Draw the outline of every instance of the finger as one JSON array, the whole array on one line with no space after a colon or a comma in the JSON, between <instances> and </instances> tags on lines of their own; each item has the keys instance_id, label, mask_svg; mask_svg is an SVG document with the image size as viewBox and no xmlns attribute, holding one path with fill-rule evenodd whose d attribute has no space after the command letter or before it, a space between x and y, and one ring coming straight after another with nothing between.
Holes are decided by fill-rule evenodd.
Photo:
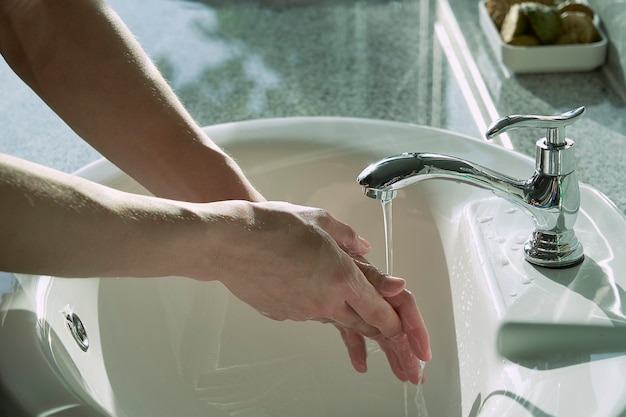
<instances>
[{"instance_id":1,"label":"finger","mask_svg":"<svg viewBox=\"0 0 626 417\"><path fill-rule=\"evenodd\" d=\"M387 302L365 278L355 265L355 271L359 276L353 283L350 293L347 294L346 303L368 324L376 328L386 337L393 337L403 332L402 323L394 308Z\"/></svg>"},{"instance_id":2,"label":"finger","mask_svg":"<svg viewBox=\"0 0 626 417\"><path fill-rule=\"evenodd\" d=\"M421 364L417 356L414 355L411 349L408 336L405 334L397 336L391 340L386 340L385 343L389 343L393 352L395 353L409 381L415 384L420 383L421 371Z\"/></svg>"},{"instance_id":3,"label":"finger","mask_svg":"<svg viewBox=\"0 0 626 417\"><path fill-rule=\"evenodd\" d=\"M347 329L339 325L334 325L339 331L346 347L352 364L354 368L357 372L363 373L367 371L367 354L365 340L363 336L349 329Z\"/></svg>"},{"instance_id":4,"label":"finger","mask_svg":"<svg viewBox=\"0 0 626 417\"><path fill-rule=\"evenodd\" d=\"M345 288L345 302L368 324L375 327L386 337L390 338L403 332L402 324L398 315L394 309L366 278L354 261L350 258L350 262L344 264L347 269L345 282L348 284Z\"/></svg>"},{"instance_id":5,"label":"finger","mask_svg":"<svg viewBox=\"0 0 626 417\"><path fill-rule=\"evenodd\" d=\"M422 365L419 359L413 354L409 345L408 337L405 333L392 339L388 339L383 337L374 338L379 344L381 348L386 354L388 360L394 374L403 381L409 381L415 384L421 383L422 375Z\"/></svg>"},{"instance_id":6,"label":"finger","mask_svg":"<svg viewBox=\"0 0 626 417\"><path fill-rule=\"evenodd\" d=\"M409 378L400 359L392 347L392 346L384 336L380 335L380 336L372 338L377 341L382 351L384 352L391 369L394 374L400 381L405 382L409 380Z\"/></svg>"},{"instance_id":7,"label":"finger","mask_svg":"<svg viewBox=\"0 0 626 417\"><path fill-rule=\"evenodd\" d=\"M430 348L429 337L427 329L414 297L411 292L405 289L406 281L400 278L391 277L382 273L362 256L356 256L354 261L370 283L379 291L396 311L402 322L403 331L408 335L410 345L414 354L418 356L421 360L428 361L432 359L432 353Z\"/></svg>"},{"instance_id":8,"label":"finger","mask_svg":"<svg viewBox=\"0 0 626 417\"><path fill-rule=\"evenodd\" d=\"M337 243L340 248L349 254L358 255L364 255L370 251L371 245L367 240L361 237L348 225L334 218L328 213L324 211L322 218L318 219L318 223Z\"/></svg>"},{"instance_id":9,"label":"finger","mask_svg":"<svg viewBox=\"0 0 626 417\"><path fill-rule=\"evenodd\" d=\"M368 323L353 309L347 304L343 302L343 305L336 309L331 318L331 321L345 328L364 336L373 337L380 334L380 331L374 326Z\"/></svg>"},{"instance_id":10,"label":"finger","mask_svg":"<svg viewBox=\"0 0 626 417\"><path fill-rule=\"evenodd\" d=\"M391 276L383 273L377 268L363 257L361 256L354 256L353 259L355 263L359 268L366 278L374 287L379 293L385 297L395 296L404 290L406 286L406 281L401 278Z\"/></svg>"},{"instance_id":11,"label":"finger","mask_svg":"<svg viewBox=\"0 0 626 417\"><path fill-rule=\"evenodd\" d=\"M430 346L428 330L427 329L414 297L409 290L405 290L396 296L385 298L398 314L402 323L404 333L406 333L411 350L418 358L424 361L428 361L432 359L432 354Z\"/></svg>"}]
</instances>

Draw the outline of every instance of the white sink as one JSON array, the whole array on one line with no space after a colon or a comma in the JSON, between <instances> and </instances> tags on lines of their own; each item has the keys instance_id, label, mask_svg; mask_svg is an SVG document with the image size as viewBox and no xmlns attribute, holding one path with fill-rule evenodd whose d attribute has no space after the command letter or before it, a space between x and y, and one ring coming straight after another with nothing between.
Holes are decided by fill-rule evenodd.
<instances>
[{"instance_id":1,"label":"white sink","mask_svg":"<svg viewBox=\"0 0 626 417\"><path fill-rule=\"evenodd\" d=\"M382 353L371 344L368 374L355 373L336 329L317 323L272 322L238 300L218 283L202 283L178 277L154 279L72 279L20 276L21 288L2 302L0 314L0 376L13 395L33 416L272 416L417 416L415 387L402 385L392 374ZM425 181L401 191L394 201L394 273L407 279L429 328L434 359L427 365L424 395L430 417L503 416L615 416L626 409L626 361L616 329L622 322L625 281L618 273L624 270L626 223L609 201L586 185L581 188L582 210L576 230L588 253L582 266L562 271L536 268L525 262L517 240L530 232L531 224L522 214L485 191L449 181ZM360 170L376 159L408 151L439 152L458 156L517 177L529 177L535 166L530 159L478 140L435 129L383 121L334 118L295 118L242 122L205 128L211 137L231 153L267 198L326 208L338 218L347 222L374 245L369 259L381 267L385 265L381 204L363 195L355 180ZM78 175L127 191L143 193L144 189L104 159L79 171ZM86 330L88 346L80 346L65 323L75 313ZM584 338L588 331L607 331L610 337L573 347L572 328Z\"/></svg>"}]
</instances>

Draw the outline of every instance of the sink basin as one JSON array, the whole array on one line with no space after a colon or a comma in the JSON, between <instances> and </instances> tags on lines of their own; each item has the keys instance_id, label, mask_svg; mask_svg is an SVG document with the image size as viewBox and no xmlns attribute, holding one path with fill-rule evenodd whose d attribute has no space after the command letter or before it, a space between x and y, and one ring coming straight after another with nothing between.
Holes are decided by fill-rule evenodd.
<instances>
[{"instance_id":1,"label":"sink basin","mask_svg":"<svg viewBox=\"0 0 626 417\"><path fill-rule=\"evenodd\" d=\"M369 372L360 375L353 370L338 333L331 325L270 321L234 297L218 282L203 283L179 277L151 279L111 278L66 279L42 276L19 276L20 288L3 298L0 313L0 379L13 398L32 416L290 416L418 416L417 388L397 381L376 345L369 345ZM622 296L626 283L618 274L626 256L623 240L626 222L609 201L590 187L581 186L582 211L577 232L588 253L585 262L575 269L556 271L534 267L525 262L517 240L530 232L531 224L525 216L483 190L449 181L425 181L401 191L393 203L395 274L406 278L429 327L434 358L427 366L423 393L429 416L614 416L626 409L626 350L614 330L622 331ZM232 155L267 198L326 208L337 218L350 224L374 245L369 259L381 268L386 264L381 204L364 196L354 178L371 161L406 151L440 152L465 158L513 176L528 177L535 165L526 157L479 140L431 128L384 121L336 118L291 118L243 122L207 127L208 134ZM80 176L130 192L145 193L144 189L106 160L101 160L77 172ZM600 329L616 336L577 346L574 360L559 362L559 353L576 342L571 325L582 338ZM553 335L563 335L566 345Z\"/></svg>"}]
</instances>

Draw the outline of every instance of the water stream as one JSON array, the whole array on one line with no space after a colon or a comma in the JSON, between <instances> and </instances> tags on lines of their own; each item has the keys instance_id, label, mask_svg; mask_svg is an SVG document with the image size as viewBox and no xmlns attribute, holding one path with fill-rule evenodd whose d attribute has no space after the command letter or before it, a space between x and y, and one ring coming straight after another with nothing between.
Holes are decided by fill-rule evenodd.
<instances>
[{"instance_id":1,"label":"water stream","mask_svg":"<svg viewBox=\"0 0 626 417\"><path fill-rule=\"evenodd\" d=\"M388 200L382 200L383 218L384 231L385 235L386 257L386 273L389 275L393 275L393 239L392 232L393 234L392 221L392 199Z\"/></svg>"},{"instance_id":2,"label":"water stream","mask_svg":"<svg viewBox=\"0 0 626 417\"><path fill-rule=\"evenodd\" d=\"M389 276L393 274L393 243L392 210L392 200L381 200L382 206L386 256L386 272ZM414 399L417 412L415 417L428 417L426 405L423 393L423 387L421 381L416 387L415 399ZM405 417L409 417L409 382L404 382L404 405ZM420 381L422 380L425 364L426 363L420 360Z\"/></svg>"}]
</instances>

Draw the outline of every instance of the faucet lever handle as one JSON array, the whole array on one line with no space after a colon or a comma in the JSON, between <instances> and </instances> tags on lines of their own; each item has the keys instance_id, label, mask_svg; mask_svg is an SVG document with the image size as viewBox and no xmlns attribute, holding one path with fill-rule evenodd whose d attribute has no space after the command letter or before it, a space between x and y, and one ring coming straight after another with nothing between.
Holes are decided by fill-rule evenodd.
<instances>
[{"instance_id":1,"label":"faucet lever handle","mask_svg":"<svg viewBox=\"0 0 626 417\"><path fill-rule=\"evenodd\" d=\"M564 127L575 122L582 117L586 109L584 105L575 109L556 115L551 116L531 115L512 115L506 116L494 122L488 129L485 136L490 139L511 129L527 127L536 128L547 128L547 133L546 137L548 146L553 147L562 147L567 144L564 131Z\"/></svg>"}]
</instances>

